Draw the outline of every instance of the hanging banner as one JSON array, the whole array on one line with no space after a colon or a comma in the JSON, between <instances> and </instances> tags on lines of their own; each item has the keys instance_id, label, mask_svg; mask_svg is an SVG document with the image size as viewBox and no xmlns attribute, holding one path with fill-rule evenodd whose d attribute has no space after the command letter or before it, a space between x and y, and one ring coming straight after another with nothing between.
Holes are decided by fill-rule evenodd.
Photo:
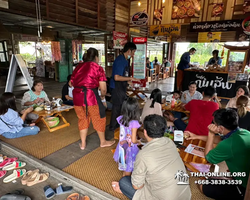
<instances>
[{"instance_id":1,"label":"hanging banner","mask_svg":"<svg viewBox=\"0 0 250 200\"><path fill-rule=\"evenodd\" d=\"M203 33L199 33L198 36L198 42L201 43L205 43L216 42L220 42L221 38L221 32L201 32Z\"/></svg>"},{"instance_id":2,"label":"hanging banner","mask_svg":"<svg viewBox=\"0 0 250 200\"><path fill-rule=\"evenodd\" d=\"M178 36L180 35L181 25L179 24L170 24L166 25L156 25L150 26L150 31L149 35L152 36Z\"/></svg>"},{"instance_id":3,"label":"hanging banner","mask_svg":"<svg viewBox=\"0 0 250 200\"><path fill-rule=\"evenodd\" d=\"M190 32L219 32L232 31L236 31L240 29L241 27L242 20L226 20L224 21L218 21L200 22L190 23Z\"/></svg>"},{"instance_id":4,"label":"hanging banner","mask_svg":"<svg viewBox=\"0 0 250 200\"><path fill-rule=\"evenodd\" d=\"M123 49L124 46L127 42L127 33L125 33L113 31L113 41L114 45L113 48L116 49Z\"/></svg>"},{"instance_id":5,"label":"hanging banner","mask_svg":"<svg viewBox=\"0 0 250 200\"><path fill-rule=\"evenodd\" d=\"M173 0L172 17L172 19L176 19L191 18L196 18L200 17L201 1L199 0Z\"/></svg>"},{"instance_id":6,"label":"hanging banner","mask_svg":"<svg viewBox=\"0 0 250 200\"><path fill-rule=\"evenodd\" d=\"M157 21L162 21L163 8L159 9L155 9L154 12L154 19L159 20Z\"/></svg>"},{"instance_id":7,"label":"hanging banner","mask_svg":"<svg viewBox=\"0 0 250 200\"><path fill-rule=\"evenodd\" d=\"M149 18L147 13L144 11L142 12L138 12L133 15L131 19L132 24L138 26L140 26L147 25L148 19Z\"/></svg>"}]
</instances>

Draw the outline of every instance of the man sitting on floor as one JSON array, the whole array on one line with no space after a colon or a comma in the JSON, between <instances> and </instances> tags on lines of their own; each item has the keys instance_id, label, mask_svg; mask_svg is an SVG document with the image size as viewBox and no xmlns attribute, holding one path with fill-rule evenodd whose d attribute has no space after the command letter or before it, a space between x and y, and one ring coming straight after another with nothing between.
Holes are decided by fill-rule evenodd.
<instances>
[{"instance_id":1,"label":"man sitting on floor","mask_svg":"<svg viewBox=\"0 0 250 200\"><path fill-rule=\"evenodd\" d=\"M73 96L72 92L74 88L71 83L71 76L70 74L67 78L67 83L63 86L62 91L62 96L63 104L71 105L71 106L75 105L73 103Z\"/></svg>"},{"instance_id":2,"label":"man sitting on floor","mask_svg":"<svg viewBox=\"0 0 250 200\"><path fill-rule=\"evenodd\" d=\"M166 121L162 116L158 115L150 115L144 118L144 135L148 143L143 147L141 151L137 154L136 159L134 166L134 171L132 172L132 176L126 176L122 178L119 182L112 182L112 185L115 191L122 193L131 199L136 200L160 200L164 199L179 200L190 200L191 196L190 185L177 185L178 180L174 178L178 170L186 172L185 166L184 165L173 141L166 137L163 137L166 129Z\"/></svg>"},{"instance_id":3,"label":"man sitting on floor","mask_svg":"<svg viewBox=\"0 0 250 200\"><path fill-rule=\"evenodd\" d=\"M219 107L218 103L213 102L212 99L216 92L215 88L211 86L209 86L204 90L203 95L203 99L201 100L196 100L194 99L185 105L185 109L189 111L190 111L190 116L189 121L187 125L179 118L175 118L170 114L166 117L168 117L170 121L174 122L174 124L177 128L179 130L186 131L186 135L191 137L199 134L200 138L194 138L197 139L201 139L205 140L207 138L208 132L208 125L212 122L213 118L213 112L219 109Z\"/></svg>"},{"instance_id":4,"label":"man sitting on floor","mask_svg":"<svg viewBox=\"0 0 250 200\"><path fill-rule=\"evenodd\" d=\"M244 199L245 192L249 175L250 165L250 132L244 129L239 129L238 124L238 116L235 110L231 109L223 109L215 111L214 116L214 124L209 125L209 133L205 149L205 157L209 163L216 164L225 161L231 174L236 173L241 173L241 175L235 176L234 179L239 181L242 183L230 182L225 184L217 185L213 185L209 184L200 186L201 191L207 196L214 199L230 199L239 200ZM213 143L217 143L214 141L219 139L214 135L218 133L223 135L222 141L214 148Z\"/></svg>"}]
</instances>

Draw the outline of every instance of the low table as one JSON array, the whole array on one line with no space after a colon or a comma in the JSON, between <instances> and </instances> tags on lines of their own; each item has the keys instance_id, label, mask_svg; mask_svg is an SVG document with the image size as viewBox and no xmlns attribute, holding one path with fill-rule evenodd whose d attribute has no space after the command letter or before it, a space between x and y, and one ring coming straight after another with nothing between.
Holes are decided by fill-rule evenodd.
<instances>
[{"instance_id":1,"label":"low table","mask_svg":"<svg viewBox=\"0 0 250 200\"><path fill-rule=\"evenodd\" d=\"M67 111L74 108L73 106L63 105L63 106L55 108L49 111L43 110L38 112L34 111L33 113L38 115L39 117L36 122L37 124L40 120L41 121L45 124L49 131L49 132L53 132L60 129L70 126L70 122L69 124L63 116L62 117L62 112ZM54 115L52 116L57 117L58 117L62 119L64 123L64 124L56 126L57 127L51 128L50 128L45 119L46 117Z\"/></svg>"},{"instance_id":2,"label":"low table","mask_svg":"<svg viewBox=\"0 0 250 200\"><path fill-rule=\"evenodd\" d=\"M128 87L127 92L132 92L132 94L128 95L131 97L136 96L140 99L143 100L145 99L142 99L139 95L139 93L143 94L146 98L148 96L144 93L149 91L148 90L148 89L143 90L142 88L129 88Z\"/></svg>"},{"instance_id":3,"label":"low table","mask_svg":"<svg viewBox=\"0 0 250 200\"><path fill-rule=\"evenodd\" d=\"M162 105L162 109L168 111L173 111L185 113L189 118L190 112L181 107L180 105L178 106L174 105L176 106L172 108L171 105L171 103L167 103Z\"/></svg>"}]
</instances>

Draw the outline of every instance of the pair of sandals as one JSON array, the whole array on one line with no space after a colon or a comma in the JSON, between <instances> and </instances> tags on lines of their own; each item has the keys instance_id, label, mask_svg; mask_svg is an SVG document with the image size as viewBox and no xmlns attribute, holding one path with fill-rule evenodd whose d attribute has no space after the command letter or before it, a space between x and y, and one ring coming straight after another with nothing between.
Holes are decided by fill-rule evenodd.
<instances>
[{"instance_id":1,"label":"pair of sandals","mask_svg":"<svg viewBox=\"0 0 250 200\"><path fill-rule=\"evenodd\" d=\"M49 177L49 173L39 173L39 169L34 169L36 170L31 170L25 173L21 181L22 185L32 186L39 183L46 181Z\"/></svg>"},{"instance_id":2,"label":"pair of sandals","mask_svg":"<svg viewBox=\"0 0 250 200\"><path fill-rule=\"evenodd\" d=\"M69 195L66 200L89 200L91 199L87 196L83 196L78 193L74 193L70 195Z\"/></svg>"},{"instance_id":3,"label":"pair of sandals","mask_svg":"<svg viewBox=\"0 0 250 200\"><path fill-rule=\"evenodd\" d=\"M50 199L55 197L56 195L60 195L72 192L73 188L72 186L68 186L62 187L64 186L60 185L55 189L57 190L54 190L48 185L44 187L44 191L46 199Z\"/></svg>"},{"instance_id":4,"label":"pair of sandals","mask_svg":"<svg viewBox=\"0 0 250 200\"><path fill-rule=\"evenodd\" d=\"M31 198L25 195L24 194L24 190L16 190L12 192L5 195L0 198L0 200L31 200Z\"/></svg>"}]
</instances>

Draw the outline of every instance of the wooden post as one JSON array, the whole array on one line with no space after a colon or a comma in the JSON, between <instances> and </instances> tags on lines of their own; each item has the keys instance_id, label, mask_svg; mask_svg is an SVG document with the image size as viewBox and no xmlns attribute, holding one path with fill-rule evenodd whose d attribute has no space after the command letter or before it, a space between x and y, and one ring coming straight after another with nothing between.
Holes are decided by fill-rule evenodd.
<instances>
[{"instance_id":1,"label":"wooden post","mask_svg":"<svg viewBox=\"0 0 250 200\"><path fill-rule=\"evenodd\" d=\"M78 0L75 0L75 16L76 20L75 18L77 24L78 22Z\"/></svg>"},{"instance_id":2,"label":"wooden post","mask_svg":"<svg viewBox=\"0 0 250 200\"><path fill-rule=\"evenodd\" d=\"M100 26L100 2L101 1L97 0L97 16L98 14L97 19L97 25L99 29Z\"/></svg>"},{"instance_id":3,"label":"wooden post","mask_svg":"<svg viewBox=\"0 0 250 200\"><path fill-rule=\"evenodd\" d=\"M49 0L46 0L46 14L48 20L49 18Z\"/></svg>"}]
</instances>

